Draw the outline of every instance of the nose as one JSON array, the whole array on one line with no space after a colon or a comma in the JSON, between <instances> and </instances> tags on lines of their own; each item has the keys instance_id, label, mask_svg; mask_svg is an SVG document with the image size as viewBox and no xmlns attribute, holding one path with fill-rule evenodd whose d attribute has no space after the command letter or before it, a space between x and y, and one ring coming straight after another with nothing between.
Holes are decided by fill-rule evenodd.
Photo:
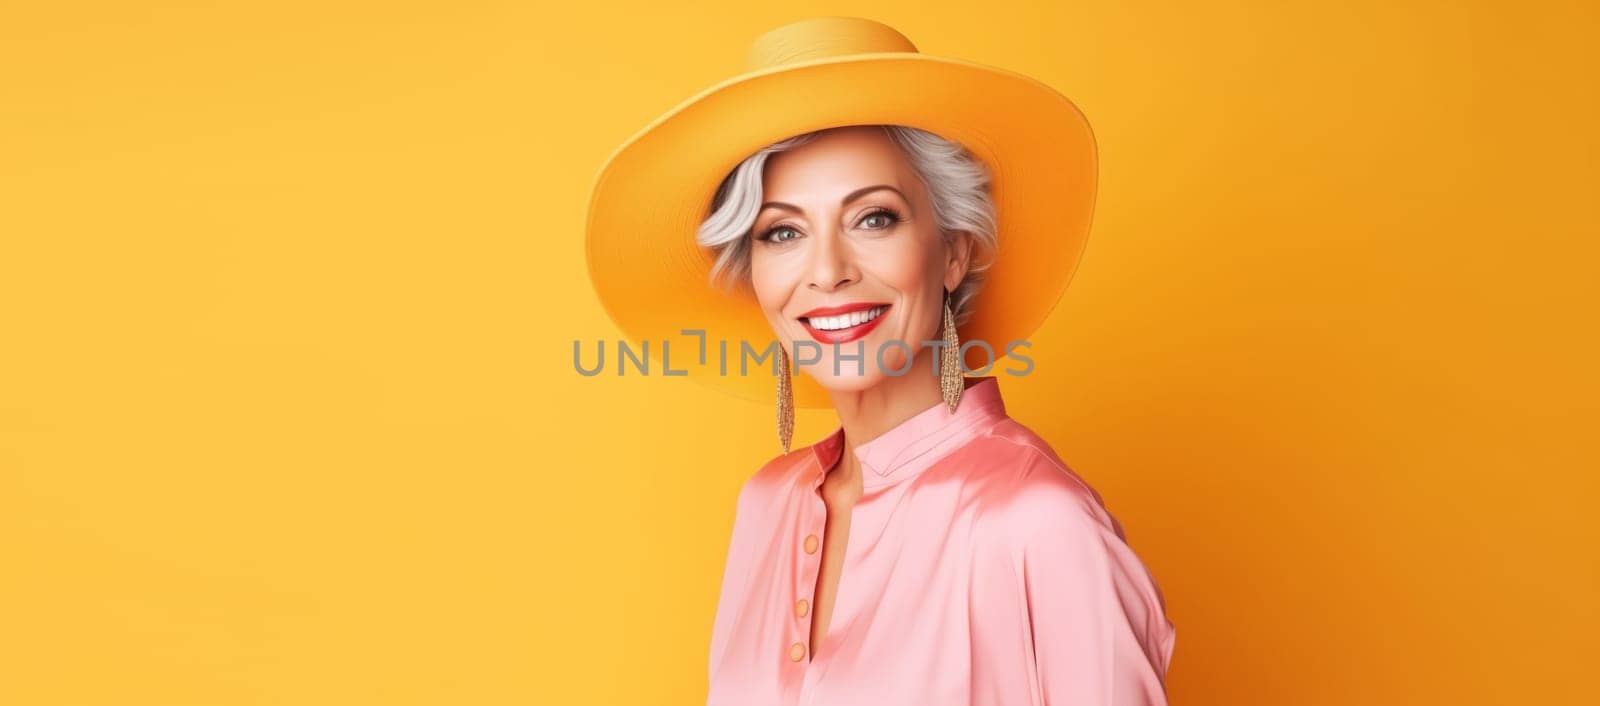
<instances>
[{"instance_id":1,"label":"nose","mask_svg":"<svg viewBox=\"0 0 1600 706\"><path fill-rule=\"evenodd\" d=\"M808 264L807 287L815 291L830 292L854 282L859 279L852 251L837 227L828 229L814 236Z\"/></svg>"}]
</instances>

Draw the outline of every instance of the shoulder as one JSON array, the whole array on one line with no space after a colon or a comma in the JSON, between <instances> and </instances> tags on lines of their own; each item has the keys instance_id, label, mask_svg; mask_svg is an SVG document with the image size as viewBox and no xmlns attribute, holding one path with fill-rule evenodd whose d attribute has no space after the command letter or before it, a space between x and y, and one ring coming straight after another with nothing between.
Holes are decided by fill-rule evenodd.
<instances>
[{"instance_id":1,"label":"shoulder","mask_svg":"<svg viewBox=\"0 0 1600 706\"><path fill-rule=\"evenodd\" d=\"M796 484L801 473L809 466L814 453L810 446L802 446L769 459L744 481L738 496L738 505L741 510L748 506L758 507L767 505L775 500L787 496L786 491Z\"/></svg>"},{"instance_id":2,"label":"shoulder","mask_svg":"<svg viewBox=\"0 0 1600 706\"><path fill-rule=\"evenodd\" d=\"M1050 445L1030 428L1014 419L1007 418L973 442L978 452L972 457L983 459L982 468L976 470L979 477L984 519L994 537L1014 546L1036 542L1094 538L1107 531L1121 536L1121 528L1107 509L1100 494L1056 453Z\"/></svg>"}]
</instances>

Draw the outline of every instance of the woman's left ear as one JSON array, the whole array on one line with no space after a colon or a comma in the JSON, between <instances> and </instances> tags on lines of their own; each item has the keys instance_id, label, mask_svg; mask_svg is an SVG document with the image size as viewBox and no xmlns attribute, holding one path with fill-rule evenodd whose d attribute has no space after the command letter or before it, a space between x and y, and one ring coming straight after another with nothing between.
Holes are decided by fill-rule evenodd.
<instances>
[{"instance_id":1,"label":"woman's left ear","mask_svg":"<svg viewBox=\"0 0 1600 706\"><path fill-rule=\"evenodd\" d=\"M944 288L948 291L954 291L965 278L969 267L972 251L973 239L969 232L963 231L954 231L948 241L944 280Z\"/></svg>"}]
</instances>

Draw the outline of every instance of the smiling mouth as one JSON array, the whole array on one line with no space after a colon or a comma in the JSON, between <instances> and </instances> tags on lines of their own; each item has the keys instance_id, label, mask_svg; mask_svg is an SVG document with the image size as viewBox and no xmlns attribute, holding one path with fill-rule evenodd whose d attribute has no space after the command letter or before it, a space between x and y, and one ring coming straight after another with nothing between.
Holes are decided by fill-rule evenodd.
<instances>
[{"instance_id":1,"label":"smiling mouth","mask_svg":"<svg viewBox=\"0 0 1600 706\"><path fill-rule=\"evenodd\" d=\"M798 320L812 338L819 343L832 344L846 343L863 338L882 322L889 305L880 304L838 314L806 316L798 317Z\"/></svg>"},{"instance_id":2,"label":"smiling mouth","mask_svg":"<svg viewBox=\"0 0 1600 706\"><path fill-rule=\"evenodd\" d=\"M887 305L881 305L870 309L832 316L799 317L800 321L810 327L823 331L841 331L873 321L883 314L888 309Z\"/></svg>"}]
</instances>

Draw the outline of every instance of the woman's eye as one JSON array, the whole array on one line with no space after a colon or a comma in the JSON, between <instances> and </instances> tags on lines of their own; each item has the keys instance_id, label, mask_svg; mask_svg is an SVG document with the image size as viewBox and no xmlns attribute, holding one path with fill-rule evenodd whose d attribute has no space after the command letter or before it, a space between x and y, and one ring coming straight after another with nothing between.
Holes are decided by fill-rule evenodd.
<instances>
[{"instance_id":1,"label":"woman's eye","mask_svg":"<svg viewBox=\"0 0 1600 706\"><path fill-rule=\"evenodd\" d=\"M798 233L792 228L785 226L782 226L770 229L764 233L762 239L772 242L779 243L788 241L798 237ZM786 238L785 234L788 234Z\"/></svg>"},{"instance_id":2,"label":"woman's eye","mask_svg":"<svg viewBox=\"0 0 1600 706\"><path fill-rule=\"evenodd\" d=\"M880 210L872 213L862 219L861 225L870 229L882 229L894 224L898 219L896 215L886 210Z\"/></svg>"}]
</instances>

